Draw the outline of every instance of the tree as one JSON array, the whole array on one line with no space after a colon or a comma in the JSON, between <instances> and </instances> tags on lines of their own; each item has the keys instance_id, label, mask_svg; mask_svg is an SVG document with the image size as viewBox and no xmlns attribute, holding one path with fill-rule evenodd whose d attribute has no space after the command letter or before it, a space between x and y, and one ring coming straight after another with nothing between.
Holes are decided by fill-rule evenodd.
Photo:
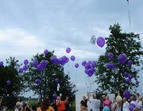
<instances>
[{"instance_id":1,"label":"tree","mask_svg":"<svg viewBox=\"0 0 143 111\"><path fill-rule=\"evenodd\" d=\"M9 95L10 97L15 96L15 97L20 94L20 93L24 86L23 87L21 75L18 74L18 69L20 65L18 63L19 61L14 58L16 57L9 57L11 58L7 59L6 60L7 65L5 66L0 67L0 80L1 78L0 83L0 94L1 96L5 96ZM8 80L11 81L11 85L7 85L6 83Z\"/></svg>"},{"instance_id":2,"label":"tree","mask_svg":"<svg viewBox=\"0 0 143 111\"><path fill-rule=\"evenodd\" d=\"M122 33L121 27L119 24L115 24L109 28L111 34L110 35L108 38L104 38L106 39L106 43L107 45L105 54L100 56L97 62L96 70L97 68L97 70L95 74L97 78L95 81L99 85L98 90L98 92L109 92L118 94L117 93L119 87L121 91L121 94L123 94L122 92L127 89L132 89L136 87L137 87L134 81L132 79L129 84L126 84L125 82L125 78L124 73L126 72L131 74L135 80L136 82L139 77L138 74L139 70L135 67L138 66L140 66L141 62L140 57L143 53L141 44L139 34L129 33ZM121 54L125 54L127 58L127 60L125 64L120 64L118 61L118 56ZM106 65L108 63L115 63L116 65L116 67L111 69L107 68ZM107 57L109 52L113 53L114 57L111 60ZM133 64L131 67L128 63L129 60L132 60ZM131 69L135 68L134 69L134 70Z\"/></svg>"},{"instance_id":3,"label":"tree","mask_svg":"<svg viewBox=\"0 0 143 111\"><path fill-rule=\"evenodd\" d=\"M47 94L51 101L53 99L53 95L55 92L58 96L61 92L64 96L68 95L72 98L74 95L75 91L72 89L75 87L74 84L69 81L70 79L70 77L68 75L64 74L64 69L62 65L58 65L52 62L51 62L50 58L56 55L52 54L55 52L48 52L48 54L38 54L33 57L28 67L28 71L25 73L24 74L25 86L26 84L29 89L27 90L31 90L35 91L35 94L37 94L41 96L42 99ZM38 68L33 66L33 62L36 58L37 59L39 64L42 60L45 60L49 61L48 65L40 72L36 69ZM59 77L60 91L57 91L57 83L55 83L55 79ZM40 84L38 86L35 82L36 79L38 79L40 80Z\"/></svg>"}]
</instances>

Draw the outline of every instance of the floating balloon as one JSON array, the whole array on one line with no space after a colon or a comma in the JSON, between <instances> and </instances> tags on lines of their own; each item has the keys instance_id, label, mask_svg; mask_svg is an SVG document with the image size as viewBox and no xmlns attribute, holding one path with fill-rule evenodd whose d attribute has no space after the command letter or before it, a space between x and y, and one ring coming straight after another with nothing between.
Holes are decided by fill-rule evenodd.
<instances>
[{"instance_id":1,"label":"floating balloon","mask_svg":"<svg viewBox=\"0 0 143 111\"><path fill-rule=\"evenodd\" d=\"M136 85L139 85L139 83L140 82L136 81Z\"/></svg>"},{"instance_id":2,"label":"floating balloon","mask_svg":"<svg viewBox=\"0 0 143 111\"><path fill-rule=\"evenodd\" d=\"M33 66L36 67L38 66L38 60L36 58L33 62Z\"/></svg>"},{"instance_id":3,"label":"floating balloon","mask_svg":"<svg viewBox=\"0 0 143 111\"><path fill-rule=\"evenodd\" d=\"M39 85L40 84L40 80L38 78L37 80L36 78L35 83Z\"/></svg>"},{"instance_id":4,"label":"floating balloon","mask_svg":"<svg viewBox=\"0 0 143 111\"><path fill-rule=\"evenodd\" d=\"M40 62L41 66L41 67L45 68L49 62L47 60L43 60Z\"/></svg>"},{"instance_id":5,"label":"floating balloon","mask_svg":"<svg viewBox=\"0 0 143 111\"><path fill-rule=\"evenodd\" d=\"M43 68L41 64L40 63L37 67L37 69L40 73L43 69Z\"/></svg>"},{"instance_id":6,"label":"floating balloon","mask_svg":"<svg viewBox=\"0 0 143 111\"><path fill-rule=\"evenodd\" d=\"M48 55L48 50L46 48L44 51L45 56L47 53Z\"/></svg>"},{"instance_id":7,"label":"floating balloon","mask_svg":"<svg viewBox=\"0 0 143 111\"><path fill-rule=\"evenodd\" d=\"M71 58L72 61L75 61L75 56L72 55Z\"/></svg>"},{"instance_id":8,"label":"floating balloon","mask_svg":"<svg viewBox=\"0 0 143 111\"><path fill-rule=\"evenodd\" d=\"M24 61L25 66L26 65L28 64L28 60L26 58Z\"/></svg>"},{"instance_id":9,"label":"floating balloon","mask_svg":"<svg viewBox=\"0 0 143 111\"><path fill-rule=\"evenodd\" d=\"M0 62L0 66L3 66L3 62L1 60Z\"/></svg>"},{"instance_id":10,"label":"floating balloon","mask_svg":"<svg viewBox=\"0 0 143 111\"><path fill-rule=\"evenodd\" d=\"M78 62L77 64L76 62L75 67L78 68L79 66Z\"/></svg>"},{"instance_id":11,"label":"floating balloon","mask_svg":"<svg viewBox=\"0 0 143 111\"><path fill-rule=\"evenodd\" d=\"M56 83L59 83L59 79L57 77L55 80Z\"/></svg>"},{"instance_id":12,"label":"floating balloon","mask_svg":"<svg viewBox=\"0 0 143 111\"><path fill-rule=\"evenodd\" d=\"M129 66L130 65L134 64L133 63L132 60L128 61Z\"/></svg>"},{"instance_id":13,"label":"floating balloon","mask_svg":"<svg viewBox=\"0 0 143 111\"><path fill-rule=\"evenodd\" d=\"M82 64L82 66L85 66L86 65L86 61L83 61Z\"/></svg>"},{"instance_id":14,"label":"floating balloon","mask_svg":"<svg viewBox=\"0 0 143 111\"><path fill-rule=\"evenodd\" d=\"M120 54L118 57L118 62L121 64L125 64L127 59L125 54Z\"/></svg>"},{"instance_id":15,"label":"floating balloon","mask_svg":"<svg viewBox=\"0 0 143 111\"><path fill-rule=\"evenodd\" d=\"M130 111L134 111L132 110L136 107L135 104L131 103L130 102L129 109Z\"/></svg>"},{"instance_id":16,"label":"floating balloon","mask_svg":"<svg viewBox=\"0 0 143 111\"><path fill-rule=\"evenodd\" d=\"M106 64L107 68L111 69L112 68L112 64L108 63Z\"/></svg>"},{"instance_id":17,"label":"floating balloon","mask_svg":"<svg viewBox=\"0 0 143 111\"><path fill-rule=\"evenodd\" d=\"M113 58L113 53L109 52L111 53L108 53L108 58L111 59Z\"/></svg>"},{"instance_id":18,"label":"floating balloon","mask_svg":"<svg viewBox=\"0 0 143 111\"><path fill-rule=\"evenodd\" d=\"M127 78L125 82L128 84L129 84L130 80L128 79Z\"/></svg>"},{"instance_id":19,"label":"floating balloon","mask_svg":"<svg viewBox=\"0 0 143 111\"><path fill-rule=\"evenodd\" d=\"M92 64L94 68L96 66L96 62L94 61L92 61Z\"/></svg>"},{"instance_id":20,"label":"floating balloon","mask_svg":"<svg viewBox=\"0 0 143 111\"><path fill-rule=\"evenodd\" d=\"M103 47L105 45L105 41L103 37L98 37L97 40L97 44L99 47Z\"/></svg>"},{"instance_id":21,"label":"floating balloon","mask_svg":"<svg viewBox=\"0 0 143 111\"><path fill-rule=\"evenodd\" d=\"M57 94L55 92L53 95L53 98L57 98Z\"/></svg>"},{"instance_id":22,"label":"floating balloon","mask_svg":"<svg viewBox=\"0 0 143 111\"><path fill-rule=\"evenodd\" d=\"M129 76L127 72L124 73L125 77L128 77Z\"/></svg>"},{"instance_id":23,"label":"floating balloon","mask_svg":"<svg viewBox=\"0 0 143 111\"><path fill-rule=\"evenodd\" d=\"M130 92L127 90L126 89L123 93L124 97L127 99L129 99L130 95Z\"/></svg>"},{"instance_id":24,"label":"floating balloon","mask_svg":"<svg viewBox=\"0 0 143 111\"><path fill-rule=\"evenodd\" d=\"M68 47L66 50L67 53L70 53L71 51L72 50Z\"/></svg>"},{"instance_id":25,"label":"floating balloon","mask_svg":"<svg viewBox=\"0 0 143 111\"><path fill-rule=\"evenodd\" d=\"M133 77L131 74L128 74L128 78L130 81Z\"/></svg>"},{"instance_id":26,"label":"floating balloon","mask_svg":"<svg viewBox=\"0 0 143 111\"><path fill-rule=\"evenodd\" d=\"M19 71L21 74L23 72L23 68L20 68Z\"/></svg>"},{"instance_id":27,"label":"floating balloon","mask_svg":"<svg viewBox=\"0 0 143 111\"><path fill-rule=\"evenodd\" d=\"M26 66L27 65L23 66L23 70L25 71L29 68Z\"/></svg>"},{"instance_id":28,"label":"floating balloon","mask_svg":"<svg viewBox=\"0 0 143 111\"><path fill-rule=\"evenodd\" d=\"M11 84L11 81L8 80L6 83L8 86Z\"/></svg>"}]
</instances>

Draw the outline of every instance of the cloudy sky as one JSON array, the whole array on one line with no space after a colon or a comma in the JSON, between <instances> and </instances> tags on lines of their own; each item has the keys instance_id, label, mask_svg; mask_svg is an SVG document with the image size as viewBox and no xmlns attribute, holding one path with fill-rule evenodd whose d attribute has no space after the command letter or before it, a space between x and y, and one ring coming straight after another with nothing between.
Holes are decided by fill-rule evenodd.
<instances>
[{"instance_id":1,"label":"cloudy sky","mask_svg":"<svg viewBox=\"0 0 143 111\"><path fill-rule=\"evenodd\" d=\"M65 71L67 74L68 70L72 82L76 83L78 89L80 93L85 92L90 89L87 88L89 84L92 84L95 77L89 78L85 75L82 67L75 69L73 65L77 62L80 63L84 60L97 60L99 56L105 52L106 45L102 48L98 47L97 45L93 45L89 43L91 35L96 35L96 37L102 36L107 38L110 34L108 29L110 24L111 25L117 22L121 24L124 32L131 32L139 33L143 45L143 19L142 21L143 15L142 11L143 9L143 0L130 0L129 7L126 0L0 0L0 61L3 61L10 56L15 57L22 62L26 57L29 61L33 55L37 53L43 53L44 49L48 49L50 51L55 50L55 54L59 57L66 55L69 57L72 55L76 56L76 62L69 62L65 67ZM71 54L66 54L65 49L69 46L72 50ZM131 22L131 29L129 26L128 10L130 10ZM138 89L139 93L143 91L143 88L141 88L142 83L140 83L140 87ZM140 71L140 81L142 76L143 71ZM32 95L31 91L30 93L24 95L27 96ZM97 87L95 83L92 89Z\"/></svg>"}]
</instances>

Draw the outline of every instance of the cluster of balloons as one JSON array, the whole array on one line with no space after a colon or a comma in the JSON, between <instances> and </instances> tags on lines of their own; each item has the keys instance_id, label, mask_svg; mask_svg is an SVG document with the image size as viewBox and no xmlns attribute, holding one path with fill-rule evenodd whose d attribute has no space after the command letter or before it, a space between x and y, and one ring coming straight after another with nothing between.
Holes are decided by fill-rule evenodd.
<instances>
[{"instance_id":1,"label":"cluster of balloons","mask_svg":"<svg viewBox=\"0 0 143 111\"><path fill-rule=\"evenodd\" d=\"M85 69L85 73L89 75L87 76L91 76L90 77L95 73L95 69L96 63L95 61L87 61L89 62L83 61L82 63L82 67L83 65Z\"/></svg>"},{"instance_id":2,"label":"cluster of balloons","mask_svg":"<svg viewBox=\"0 0 143 111\"><path fill-rule=\"evenodd\" d=\"M50 59L53 63L63 65L63 66L67 63L69 62L69 58L65 56L58 58L54 56L53 55Z\"/></svg>"},{"instance_id":3,"label":"cluster of balloons","mask_svg":"<svg viewBox=\"0 0 143 111\"><path fill-rule=\"evenodd\" d=\"M0 62L0 66L3 66L3 62L1 60Z\"/></svg>"},{"instance_id":4,"label":"cluster of balloons","mask_svg":"<svg viewBox=\"0 0 143 111\"><path fill-rule=\"evenodd\" d=\"M28 63L29 63L27 59L24 60L24 64L23 68L21 68L19 69L19 73L23 73L23 71L25 71L29 68L27 67Z\"/></svg>"},{"instance_id":5,"label":"cluster of balloons","mask_svg":"<svg viewBox=\"0 0 143 111\"><path fill-rule=\"evenodd\" d=\"M40 73L49 63L50 62L46 60L42 60L38 66L37 65L37 69Z\"/></svg>"},{"instance_id":6,"label":"cluster of balloons","mask_svg":"<svg viewBox=\"0 0 143 111\"><path fill-rule=\"evenodd\" d=\"M107 68L112 69L110 68L115 68L116 64L115 66L115 63L110 64L112 63L108 63L106 64Z\"/></svg>"}]
</instances>

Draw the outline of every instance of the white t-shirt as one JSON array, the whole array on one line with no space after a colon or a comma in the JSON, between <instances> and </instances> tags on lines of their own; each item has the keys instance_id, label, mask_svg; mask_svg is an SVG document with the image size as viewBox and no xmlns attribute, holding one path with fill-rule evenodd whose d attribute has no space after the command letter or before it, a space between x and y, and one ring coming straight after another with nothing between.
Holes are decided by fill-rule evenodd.
<instances>
[{"instance_id":1,"label":"white t-shirt","mask_svg":"<svg viewBox=\"0 0 143 111\"><path fill-rule=\"evenodd\" d=\"M123 105L123 111L129 111L129 102L127 100Z\"/></svg>"},{"instance_id":2,"label":"white t-shirt","mask_svg":"<svg viewBox=\"0 0 143 111\"><path fill-rule=\"evenodd\" d=\"M23 104L23 102L17 102L16 105L18 105L22 106Z\"/></svg>"},{"instance_id":3,"label":"white t-shirt","mask_svg":"<svg viewBox=\"0 0 143 111\"><path fill-rule=\"evenodd\" d=\"M116 107L115 111L121 111L121 106L119 106L116 102L115 105L116 103Z\"/></svg>"},{"instance_id":4,"label":"white t-shirt","mask_svg":"<svg viewBox=\"0 0 143 111\"><path fill-rule=\"evenodd\" d=\"M135 101L131 101L130 104L132 103L133 104L137 107L138 107L138 105Z\"/></svg>"},{"instance_id":5,"label":"white t-shirt","mask_svg":"<svg viewBox=\"0 0 143 111\"><path fill-rule=\"evenodd\" d=\"M142 111L142 101L139 101L138 106L139 109L141 106L141 111Z\"/></svg>"},{"instance_id":6,"label":"white t-shirt","mask_svg":"<svg viewBox=\"0 0 143 111\"><path fill-rule=\"evenodd\" d=\"M100 100L96 99L91 99L89 100L91 103L91 107L92 111L100 111Z\"/></svg>"}]
</instances>

